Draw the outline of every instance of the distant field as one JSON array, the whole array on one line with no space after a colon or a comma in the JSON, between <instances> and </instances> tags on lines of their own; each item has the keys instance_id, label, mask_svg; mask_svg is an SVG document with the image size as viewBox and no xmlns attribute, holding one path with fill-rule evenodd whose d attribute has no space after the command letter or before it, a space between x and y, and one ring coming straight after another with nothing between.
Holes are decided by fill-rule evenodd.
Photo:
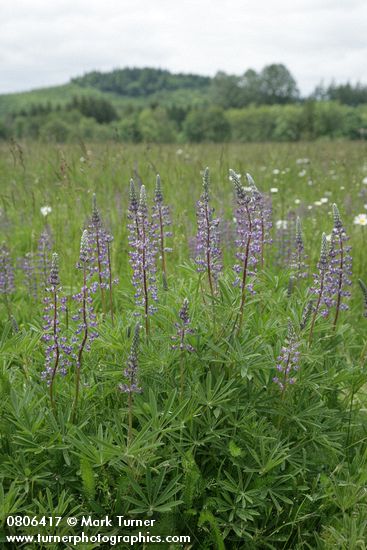
<instances>
[{"instance_id":1,"label":"distant field","mask_svg":"<svg viewBox=\"0 0 367 550\"><path fill-rule=\"evenodd\" d=\"M5 144L0 145L0 299L0 507L4 515L102 517L106 515L157 520L149 534L162 536L161 548L225 549L364 549L367 538L366 459L366 421L367 289L364 296L357 279L367 282L366 238L367 214L367 146L366 142L226 145L130 145L83 143L73 145ZM167 291L164 287L159 226L144 226L144 190L135 220L128 185L133 177L137 199L145 185L149 220L159 174L172 221L166 240ZM7 526L0 522L5 534L78 534L81 530L62 522L58 529ZM323 231L327 239L325 284L330 290L329 315L323 315L323 302L315 290L324 274L318 267ZM51 254L58 253L57 300L66 297L57 325L53 325L53 288L50 280ZM114 535L136 535L137 530L115 527L109 531L94 527L84 529L91 537L102 531ZM58 345L66 366L63 375L56 369L49 387ZM74 90L71 85L55 88L54 101L61 101ZM162 542L167 535L190 536L190 544ZM197 251L197 203L201 199L199 218L204 246ZM81 353L82 337L89 322L87 340L94 331L99 335ZM92 197L94 192L101 220L93 226ZM147 319L144 314L147 296L157 310ZM208 195L202 185L205 167L211 173ZM230 168L240 175L244 203L236 206L242 195ZM81 235L88 226L88 246L80 252ZM132 339L137 323L141 326L139 344ZM234 287L234 264L238 264L239 285ZM246 172L253 177L261 196L256 195ZM83 291L94 283L86 302L83 306ZM346 272L351 245L352 276ZM21 107L22 95L8 99ZM270 233L263 243L262 221ZM33 546L29 548L58 548L56 544ZM3 95L0 114L9 108ZM119 548L129 548L129 541L121 539ZM68 355L63 349L65 342L74 350ZM44 302L46 284L51 305ZM139 291L144 305L135 304ZM146 269L148 291L142 283ZM156 285L158 301L151 300ZM92 304L95 312L82 314ZM127 213L130 204L130 240ZM132 266L135 270L135 288L132 283ZM100 241L93 240L97 226ZM187 298L187 317L182 309ZM14 268L14 283L8 280ZM79 395L75 397L80 372Z\"/></svg>"}]
</instances>

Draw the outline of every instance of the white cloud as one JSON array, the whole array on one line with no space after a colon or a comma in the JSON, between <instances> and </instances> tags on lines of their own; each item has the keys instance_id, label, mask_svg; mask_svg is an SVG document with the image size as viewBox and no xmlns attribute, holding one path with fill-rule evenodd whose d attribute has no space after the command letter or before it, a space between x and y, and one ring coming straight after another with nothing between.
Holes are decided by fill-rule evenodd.
<instances>
[{"instance_id":1,"label":"white cloud","mask_svg":"<svg viewBox=\"0 0 367 550\"><path fill-rule=\"evenodd\" d=\"M48 0L2 0L0 7L0 59L1 71L0 92L13 91L66 82L69 78L94 69L105 70L126 66L154 66L172 70L214 75L218 69L240 74L250 67L260 70L266 63L284 62L297 79L302 92L308 93L323 79L327 83L333 78L339 81L355 81L363 79L367 47L364 23L367 19L367 3L363 0L279 0L275 2L271 0L183 0L176 2L169 0L138 0L134 2L122 0L61 0L52 3Z\"/></svg>"}]
</instances>

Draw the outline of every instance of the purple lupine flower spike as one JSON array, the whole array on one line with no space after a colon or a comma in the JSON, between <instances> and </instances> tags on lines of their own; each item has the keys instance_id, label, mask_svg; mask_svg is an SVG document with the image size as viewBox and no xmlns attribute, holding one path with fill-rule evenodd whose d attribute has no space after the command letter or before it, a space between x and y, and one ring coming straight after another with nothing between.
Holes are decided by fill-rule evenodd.
<instances>
[{"instance_id":1,"label":"purple lupine flower spike","mask_svg":"<svg viewBox=\"0 0 367 550\"><path fill-rule=\"evenodd\" d=\"M292 255L292 259L291 266L294 270L296 279L301 279L307 277L307 268L305 260L308 259L304 252L304 247L302 231L301 222L299 216L296 219L296 224L295 249Z\"/></svg>"},{"instance_id":2,"label":"purple lupine flower spike","mask_svg":"<svg viewBox=\"0 0 367 550\"><path fill-rule=\"evenodd\" d=\"M44 288L46 288L48 283L48 276L51 266L51 259L52 239L51 232L49 226L46 226L42 232L38 241L37 254L38 260L38 264L37 268L39 279Z\"/></svg>"},{"instance_id":3,"label":"purple lupine flower spike","mask_svg":"<svg viewBox=\"0 0 367 550\"><path fill-rule=\"evenodd\" d=\"M129 221L128 225L129 233L129 242L134 241L140 237L139 233L138 210L139 206L139 202L138 197L136 193L134 181L132 178L130 181L129 198L128 217L127 215Z\"/></svg>"},{"instance_id":4,"label":"purple lupine flower spike","mask_svg":"<svg viewBox=\"0 0 367 550\"><path fill-rule=\"evenodd\" d=\"M14 320L11 312L11 308L9 298L15 291L14 276L14 270L9 250L4 242L0 247L0 294L2 295L8 315L9 321L13 322Z\"/></svg>"},{"instance_id":5,"label":"purple lupine flower spike","mask_svg":"<svg viewBox=\"0 0 367 550\"><path fill-rule=\"evenodd\" d=\"M106 300L105 291L109 291L109 303L112 325L114 322L114 317L112 293L112 285L118 283L118 279L112 279L111 256L111 244L113 240L113 236L106 228L103 222L99 211L97 207L96 195L94 192L93 197L92 217L88 226L89 242L89 248L91 259L88 265L88 279L92 278L96 272L98 276L98 284L100 289L103 315L106 311Z\"/></svg>"},{"instance_id":6,"label":"purple lupine flower spike","mask_svg":"<svg viewBox=\"0 0 367 550\"><path fill-rule=\"evenodd\" d=\"M163 289L168 290L167 278L166 257L166 253L172 251L172 249L166 246L166 238L172 237L172 231L165 229L171 226L170 214L168 206L164 204L163 195L161 185L161 180L159 175L157 175L152 218L155 222L157 231L159 235L160 251L160 256L162 267Z\"/></svg>"},{"instance_id":7,"label":"purple lupine flower spike","mask_svg":"<svg viewBox=\"0 0 367 550\"><path fill-rule=\"evenodd\" d=\"M139 340L140 326L138 322L135 327L132 343L129 356L128 355L127 365L124 371L124 376L127 380L127 383L123 383L118 386L119 390L124 393L140 393L142 390L138 382L138 375L139 363L138 356Z\"/></svg>"},{"instance_id":8,"label":"purple lupine flower spike","mask_svg":"<svg viewBox=\"0 0 367 550\"><path fill-rule=\"evenodd\" d=\"M186 342L186 336L193 333L191 326L191 320L189 314L189 302L187 298L185 298L182 306L178 314L180 321L175 323L175 327L177 330L177 334L171 337L171 339L176 342L172 345L172 349L183 351L193 352L194 348Z\"/></svg>"},{"instance_id":9,"label":"purple lupine flower spike","mask_svg":"<svg viewBox=\"0 0 367 550\"><path fill-rule=\"evenodd\" d=\"M291 321L288 319L288 330L285 344L281 349L280 355L277 358L277 363L276 367L278 374L273 378L273 382L275 382L283 392L285 391L287 386L294 384L296 380L295 375L299 369L300 352L298 350L300 344Z\"/></svg>"},{"instance_id":10,"label":"purple lupine flower spike","mask_svg":"<svg viewBox=\"0 0 367 550\"><path fill-rule=\"evenodd\" d=\"M38 287L37 274L34 255L29 251L20 261L20 267L23 273L25 281L26 286L28 291L28 295L37 300L38 296Z\"/></svg>"},{"instance_id":11,"label":"purple lupine flower spike","mask_svg":"<svg viewBox=\"0 0 367 550\"><path fill-rule=\"evenodd\" d=\"M249 277L253 277L256 273L257 266L261 252L261 242L262 236L261 221L257 214L257 207L255 199L252 193L248 193L242 185L238 174L230 169L230 178L234 185L236 194L237 204L235 215L237 222L237 237L236 244L237 250L236 257L239 263L235 264L233 268L236 274L236 278L234 282L235 286L239 285L241 289L241 299L239 315L238 330L242 327L243 314L246 292L254 293L253 283L248 283Z\"/></svg>"},{"instance_id":12,"label":"purple lupine flower spike","mask_svg":"<svg viewBox=\"0 0 367 550\"><path fill-rule=\"evenodd\" d=\"M328 316L330 303L327 297L327 293L329 289L328 282L326 279L326 275L329 267L328 248L327 238L325 233L322 234L320 257L318 264L317 263L318 273L314 274L313 284L310 289L310 293L316 296L316 302L312 319L309 337L309 343L312 340L313 330L316 318L319 311L324 318Z\"/></svg>"},{"instance_id":13,"label":"purple lupine flower spike","mask_svg":"<svg viewBox=\"0 0 367 550\"><path fill-rule=\"evenodd\" d=\"M266 244L271 244L272 240L270 236L270 231L272 227L272 211L270 199L264 196L259 190L256 185L254 180L250 174L246 172L246 177L249 185L252 191L253 197L255 201L256 209L256 216L260 220L256 223L260 226L261 232L261 237L260 241L261 245L261 251L260 255L261 259L261 268L264 264L264 249Z\"/></svg>"},{"instance_id":14,"label":"purple lupine flower spike","mask_svg":"<svg viewBox=\"0 0 367 550\"><path fill-rule=\"evenodd\" d=\"M333 323L333 327L335 330L340 310L348 310L349 306L342 300L350 298L351 294L347 287L351 286L352 260L350 253L351 247L345 244L349 239L346 233L336 204L333 204L333 211L334 225L331 236L331 241L329 255L329 269L327 274L328 290L327 292L330 303L330 307L335 306L335 315Z\"/></svg>"},{"instance_id":15,"label":"purple lupine flower spike","mask_svg":"<svg viewBox=\"0 0 367 550\"><path fill-rule=\"evenodd\" d=\"M364 317L367 317L367 287L363 280L359 279L358 280L359 284L362 291L364 303Z\"/></svg>"},{"instance_id":16,"label":"purple lupine flower spike","mask_svg":"<svg viewBox=\"0 0 367 550\"><path fill-rule=\"evenodd\" d=\"M156 225L149 222L148 215L148 210L146 192L143 184L140 191L140 197L138 209L136 216L136 223L129 223L128 227L130 231L129 242L132 250L130 252L130 263L133 269L133 276L132 281L135 288L135 296L136 304L143 307L145 323L146 334L149 334L149 316L155 312L156 308L150 301L156 302L158 299L156 283L156 267L157 245Z\"/></svg>"},{"instance_id":17,"label":"purple lupine flower spike","mask_svg":"<svg viewBox=\"0 0 367 550\"><path fill-rule=\"evenodd\" d=\"M72 297L80 305L77 314L73 316L73 320L78 322L72 341L72 345L76 350L73 355L76 362L75 396L73 408L73 420L75 420L77 409L83 355L84 351L90 351L92 342L99 336L97 330L97 320L94 311L92 294L96 291L97 287L89 282L88 275L88 264L91 260L90 245L90 238L87 230L84 230L81 239L79 259L77 266L83 273L83 283L80 292Z\"/></svg>"},{"instance_id":18,"label":"purple lupine flower spike","mask_svg":"<svg viewBox=\"0 0 367 550\"><path fill-rule=\"evenodd\" d=\"M45 359L45 366L41 376L47 383L49 387L51 406L55 406L53 394L54 381L57 374L65 375L70 364L70 358L72 354L72 348L68 345L66 337L62 335L60 323L61 313L65 311L66 307L66 297L60 294L61 290L59 275L59 262L57 253L53 253L51 263L50 273L48 278L47 295L44 299L44 314L43 318L44 324L43 328L44 332L43 336L43 340L46 344Z\"/></svg>"},{"instance_id":19,"label":"purple lupine flower spike","mask_svg":"<svg viewBox=\"0 0 367 550\"><path fill-rule=\"evenodd\" d=\"M207 273L211 295L214 297L216 284L222 268L219 227L220 219L214 217L214 210L210 205L210 185L209 168L206 168L203 177L203 190L200 199L197 203L197 207L196 211L197 215L196 262L198 271Z\"/></svg>"}]
</instances>

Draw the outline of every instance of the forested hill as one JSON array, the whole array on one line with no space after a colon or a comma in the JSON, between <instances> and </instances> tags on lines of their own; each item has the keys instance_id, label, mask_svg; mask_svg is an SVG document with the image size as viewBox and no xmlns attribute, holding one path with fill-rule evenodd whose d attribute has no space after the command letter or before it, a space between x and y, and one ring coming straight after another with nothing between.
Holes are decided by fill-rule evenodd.
<instances>
[{"instance_id":1,"label":"forested hill","mask_svg":"<svg viewBox=\"0 0 367 550\"><path fill-rule=\"evenodd\" d=\"M340 138L359 139L367 136L367 85L346 83L339 85L319 86L307 97L302 97L295 79L284 64L271 64L258 71L247 69L241 76L219 72L213 77L181 73L175 74L163 69L145 68L126 68L105 72L94 71L73 79L67 84L20 93L0 95L0 139L40 139L45 141L106 140L115 139L126 142L172 142L275 141L310 140L320 138Z\"/></svg>"},{"instance_id":2,"label":"forested hill","mask_svg":"<svg viewBox=\"0 0 367 550\"><path fill-rule=\"evenodd\" d=\"M179 89L207 91L210 85L212 78L193 74L182 74L184 73L173 74L166 70L150 68L124 68L105 73L97 71L90 72L83 76L72 79L72 82L78 86L95 88L101 91L114 93L126 97L147 97L158 92L179 90Z\"/></svg>"}]
</instances>

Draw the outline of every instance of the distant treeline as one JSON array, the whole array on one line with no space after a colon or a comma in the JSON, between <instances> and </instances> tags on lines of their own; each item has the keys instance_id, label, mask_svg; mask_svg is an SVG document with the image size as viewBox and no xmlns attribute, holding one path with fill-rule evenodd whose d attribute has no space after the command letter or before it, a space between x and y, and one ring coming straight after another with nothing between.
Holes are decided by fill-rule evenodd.
<instances>
[{"instance_id":1,"label":"distant treeline","mask_svg":"<svg viewBox=\"0 0 367 550\"><path fill-rule=\"evenodd\" d=\"M321 138L340 138L357 139L364 138L367 126L367 87L360 84L318 86L308 98L301 98L295 79L283 64L265 66L259 73L251 69L240 76L219 73L213 78L191 75L173 75L167 71L151 69L124 69L105 74L97 72L90 73L73 81L77 90L87 88L88 95L75 95L60 103L50 100L38 103L26 104L21 108L7 114L0 122L0 138L35 139L61 142L79 139L102 140L112 139L129 142L222 142L231 140L242 142L311 140Z\"/></svg>"}]
</instances>

